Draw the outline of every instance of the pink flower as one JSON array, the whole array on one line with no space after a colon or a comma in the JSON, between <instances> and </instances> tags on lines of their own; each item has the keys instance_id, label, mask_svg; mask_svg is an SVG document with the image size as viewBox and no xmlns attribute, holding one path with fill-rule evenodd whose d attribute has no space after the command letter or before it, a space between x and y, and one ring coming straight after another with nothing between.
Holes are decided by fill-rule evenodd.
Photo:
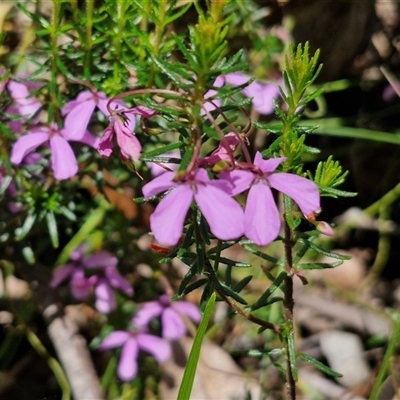
<instances>
[{"instance_id":1,"label":"pink flower","mask_svg":"<svg viewBox=\"0 0 400 400\"><path fill-rule=\"evenodd\" d=\"M221 140L219 145L217 149L213 151L210 155L200 159L198 165L202 167L206 167L209 166L214 167L217 163L222 167L225 165L230 166L228 165L233 164L233 153L238 145L240 140L237 134L230 132L224 136Z\"/></svg>"},{"instance_id":2,"label":"pink flower","mask_svg":"<svg viewBox=\"0 0 400 400\"><path fill-rule=\"evenodd\" d=\"M109 100L105 94L101 92L96 92L84 91L78 94L76 99L66 103L62 109L62 115L66 116L64 126L68 131L71 138L76 138L73 140L79 140L85 136L87 127L91 117L96 107L98 107L107 117L108 113L107 104Z\"/></svg>"},{"instance_id":3,"label":"pink flower","mask_svg":"<svg viewBox=\"0 0 400 400\"><path fill-rule=\"evenodd\" d=\"M233 196L250 188L247 199L244 215L245 219L244 224L244 235L258 245L264 246L272 242L279 234L281 223L279 212L272 194L271 188L281 191L293 199L298 205L303 214L306 216L320 209L320 197L318 188L316 184L309 180L290 173L274 173L275 170L286 158L275 158L267 160L263 159L261 153L258 151L255 157L254 165L259 168L257 172L246 170L237 170L219 174L220 178L228 180L233 184L234 188L231 193Z\"/></svg>"},{"instance_id":4,"label":"pink flower","mask_svg":"<svg viewBox=\"0 0 400 400\"><path fill-rule=\"evenodd\" d=\"M278 85L274 83L263 83L258 81L254 81L241 91L247 97L252 98L252 104L254 108L259 114L268 115L273 113L274 111L273 99L278 98L280 94ZM250 80L250 77L246 76L241 72L234 72L224 76L226 81L233 86L240 86L244 84Z\"/></svg>"},{"instance_id":5,"label":"pink flower","mask_svg":"<svg viewBox=\"0 0 400 400\"><path fill-rule=\"evenodd\" d=\"M123 277L119 273L116 268L118 262L117 258L108 252L103 251L87 256L84 255L85 246L81 245L69 256L72 262L63 266L57 268L53 273L53 278L50 284L52 288L59 286L62 282L69 278L70 280L71 292L76 299L82 301L88 299L93 287L96 299L95 304L97 310L102 313L107 314L114 310L117 306L113 288L121 291L130 297L133 293L133 289L129 282ZM94 275L86 276L89 271L96 273Z\"/></svg>"},{"instance_id":6,"label":"pink flower","mask_svg":"<svg viewBox=\"0 0 400 400\"><path fill-rule=\"evenodd\" d=\"M53 172L56 179L62 180L67 179L75 175L78 170L77 160L71 147L68 142L78 139L71 137L67 129L61 129L56 125L44 125L42 126L36 126L30 129L30 133L19 138L14 144L12 150L10 159L12 163L18 165L23 161L24 157L45 142L49 142L52 155L51 159ZM94 147L96 146L96 139L87 132L79 141Z\"/></svg>"},{"instance_id":7,"label":"pink flower","mask_svg":"<svg viewBox=\"0 0 400 400\"><path fill-rule=\"evenodd\" d=\"M117 373L119 378L124 381L130 381L137 375L138 369L138 361L139 349L151 354L160 363L166 361L170 356L171 352L169 344L162 339L153 335L145 333L139 328L139 331L129 330L131 331L115 331L109 334L98 347L98 350L106 350L118 347L122 347L121 353L117 369Z\"/></svg>"},{"instance_id":8,"label":"pink flower","mask_svg":"<svg viewBox=\"0 0 400 400\"><path fill-rule=\"evenodd\" d=\"M107 158L112 154L113 144L113 137L116 136L117 142L120 149L121 156L123 160L131 160L138 161L140 157L142 147L139 141L134 134L135 124L136 126L135 115L139 115L144 118L148 118L156 114L157 112L143 106L139 106L131 109L125 109L119 110L116 108L112 115L109 118L110 124L104 131L99 143L98 150L99 154Z\"/></svg>"},{"instance_id":9,"label":"pink flower","mask_svg":"<svg viewBox=\"0 0 400 400\"><path fill-rule=\"evenodd\" d=\"M244 228L243 211L241 207L228 193L227 183L220 180L211 180L205 169L200 168L193 174L184 180L179 182L174 181L175 172L167 172L157 177L143 187L143 196L147 199L167 190L171 189L160 202L151 216L150 221L152 231L156 240L160 243L167 246L173 246L177 244L182 234L186 215L194 199L208 223L211 231L216 237L222 240L231 240L242 236Z\"/></svg>"},{"instance_id":10,"label":"pink flower","mask_svg":"<svg viewBox=\"0 0 400 400\"><path fill-rule=\"evenodd\" d=\"M197 306L189 302L183 301L172 302L166 294L159 297L158 301L152 301L141 305L138 312L133 319L134 325L145 326L153 319L160 316L161 317L162 331L162 336L167 339L176 340L185 335L187 330L185 322L182 316L187 316L195 322L198 323L201 319L201 314Z\"/></svg>"},{"instance_id":11,"label":"pink flower","mask_svg":"<svg viewBox=\"0 0 400 400\"><path fill-rule=\"evenodd\" d=\"M202 107L201 113L203 116L206 112L205 111L211 112L221 105L221 100L217 99L218 100L207 100L218 93L215 89L211 89L205 93L204 98L205 101ZM213 87L219 88L223 86L225 82L225 80L223 76L218 76L220 77L217 77L213 84Z\"/></svg>"},{"instance_id":12,"label":"pink flower","mask_svg":"<svg viewBox=\"0 0 400 400\"><path fill-rule=\"evenodd\" d=\"M30 89L38 89L43 84L28 82L24 83L20 82L17 82L13 80L9 80L7 87L12 97L16 104L17 109L19 114L23 116L27 119L31 117L40 109L42 105L36 98L31 96Z\"/></svg>"}]
</instances>

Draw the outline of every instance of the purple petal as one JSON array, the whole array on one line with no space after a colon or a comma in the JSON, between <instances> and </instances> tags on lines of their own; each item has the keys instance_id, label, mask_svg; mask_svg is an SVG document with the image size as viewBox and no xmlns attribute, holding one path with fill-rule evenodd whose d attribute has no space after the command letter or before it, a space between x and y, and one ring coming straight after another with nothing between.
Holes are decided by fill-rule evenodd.
<instances>
[{"instance_id":1,"label":"purple petal","mask_svg":"<svg viewBox=\"0 0 400 400\"><path fill-rule=\"evenodd\" d=\"M87 299L90 295L90 290L92 286L88 279L85 277L84 272L83 270L77 270L73 272L72 277L70 283L72 295L78 300L82 301Z\"/></svg>"},{"instance_id":2,"label":"purple petal","mask_svg":"<svg viewBox=\"0 0 400 400\"><path fill-rule=\"evenodd\" d=\"M148 183L143 186L142 190L145 200L167 190L172 187L177 185L177 183L173 181L174 175L175 177L175 172L166 172L158 176Z\"/></svg>"},{"instance_id":3,"label":"purple petal","mask_svg":"<svg viewBox=\"0 0 400 400\"><path fill-rule=\"evenodd\" d=\"M279 89L277 84L271 83L258 83L259 87L257 89L258 92L257 95L251 96L253 99L252 104L256 111L260 114L265 115L271 115L274 111L274 105L273 100L279 97L280 94ZM248 88L254 84L252 84L242 92L245 94L245 92Z\"/></svg>"},{"instance_id":4,"label":"purple petal","mask_svg":"<svg viewBox=\"0 0 400 400\"><path fill-rule=\"evenodd\" d=\"M95 288L95 292L96 300L95 304L96 308L100 313L107 314L116 309L117 305L116 301L115 296L108 282L104 279L100 279L98 283Z\"/></svg>"},{"instance_id":5,"label":"purple petal","mask_svg":"<svg viewBox=\"0 0 400 400\"><path fill-rule=\"evenodd\" d=\"M313 182L305 178L297 176L298 175L287 173L277 173L269 176L268 179L272 187L284 193L293 199L299 206L303 214L307 216L312 213L318 211L320 208L320 194L317 185Z\"/></svg>"},{"instance_id":6,"label":"purple petal","mask_svg":"<svg viewBox=\"0 0 400 400\"><path fill-rule=\"evenodd\" d=\"M195 304L185 301L178 301L172 303L171 307L177 310L181 313L187 316L193 321L197 323L201 321L202 315L199 309Z\"/></svg>"},{"instance_id":7,"label":"purple petal","mask_svg":"<svg viewBox=\"0 0 400 400\"><path fill-rule=\"evenodd\" d=\"M266 184L261 181L251 187L248 194L245 211L245 236L261 247L270 243L278 236L281 224L278 210L270 188Z\"/></svg>"},{"instance_id":8,"label":"purple petal","mask_svg":"<svg viewBox=\"0 0 400 400\"><path fill-rule=\"evenodd\" d=\"M86 251L87 246L84 242L83 244L81 244L72 251L70 255L70 259L74 261L80 261L84 255Z\"/></svg>"},{"instance_id":9,"label":"purple petal","mask_svg":"<svg viewBox=\"0 0 400 400\"><path fill-rule=\"evenodd\" d=\"M244 232L244 215L242 207L227 193L211 185L197 185L197 192L194 196L197 204L208 223L211 231L218 239L225 240L230 240L238 238L242 236Z\"/></svg>"},{"instance_id":10,"label":"purple petal","mask_svg":"<svg viewBox=\"0 0 400 400\"><path fill-rule=\"evenodd\" d=\"M276 170L276 169L282 162L286 160L286 158L285 157L277 158L272 158L265 160L262 157L261 153L257 152L254 159L254 165L255 165L261 169L264 173L270 173Z\"/></svg>"},{"instance_id":11,"label":"purple petal","mask_svg":"<svg viewBox=\"0 0 400 400\"><path fill-rule=\"evenodd\" d=\"M90 132L86 130L84 134L81 139L80 139L77 141L85 144L95 149L98 149L99 144L100 140L98 137L93 136ZM70 140L75 140L73 139L72 139Z\"/></svg>"},{"instance_id":12,"label":"purple petal","mask_svg":"<svg viewBox=\"0 0 400 400\"><path fill-rule=\"evenodd\" d=\"M180 315L174 309L170 308L166 308L162 314L161 318L162 326L162 334L163 338L171 340L176 340L182 337L186 334L187 329L185 323Z\"/></svg>"},{"instance_id":13,"label":"purple petal","mask_svg":"<svg viewBox=\"0 0 400 400\"><path fill-rule=\"evenodd\" d=\"M97 348L99 350L106 350L114 348L123 346L132 336L129 332L125 331L118 331L118 330L109 334Z\"/></svg>"},{"instance_id":14,"label":"purple petal","mask_svg":"<svg viewBox=\"0 0 400 400\"><path fill-rule=\"evenodd\" d=\"M131 284L120 274L119 273L115 267L110 266L105 268L105 275L108 281L112 287L121 291L127 295L128 296L134 295L133 294L133 289Z\"/></svg>"},{"instance_id":15,"label":"purple petal","mask_svg":"<svg viewBox=\"0 0 400 400\"><path fill-rule=\"evenodd\" d=\"M126 342L122 349L120 358L117 370L117 373L120 379L124 381L130 381L136 376L138 369L137 360L139 349L136 337L130 337Z\"/></svg>"},{"instance_id":16,"label":"purple petal","mask_svg":"<svg viewBox=\"0 0 400 400\"><path fill-rule=\"evenodd\" d=\"M45 142L49 139L49 132L40 131L38 128L37 132L26 135L23 136L16 141L13 146L10 159L11 163L16 164L20 164L25 156L32 151Z\"/></svg>"},{"instance_id":17,"label":"purple petal","mask_svg":"<svg viewBox=\"0 0 400 400\"><path fill-rule=\"evenodd\" d=\"M129 113L137 115L139 115L144 118L150 118L159 113L159 112L149 108L145 106L138 106L136 107L135 107L126 111L125 110L125 114L129 114Z\"/></svg>"},{"instance_id":18,"label":"purple petal","mask_svg":"<svg viewBox=\"0 0 400 400\"><path fill-rule=\"evenodd\" d=\"M137 341L139 348L153 355L156 360L160 363L166 361L170 357L171 351L170 347L168 343L162 339L153 335L147 334L137 334Z\"/></svg>"},{"instance_id":19,"label":"purple petal","mask_svg":"<svg viewBox=\"0 0 400 400\"><path fill-rule=\"evenodd\" d=\"M232 161L230 154L232 154L235 149L239 143L238 135L232 132L227 134L222 139L216 151L215 149L210 156L204 158L209 164L213 165L220 161L224 160L229 162ZM230 149L231 152L229 153L227 149Z\"/></svg>"},{"instance_id":20,"label":"purple petal","mask_svg":"<svg viewBox=\"0 0 400 400\"><path fill-rule=\"evenodd\" d=\"M112 140L114 135L114 130L112 126L108 126L104 131L98 143L98 151L101 156L108 158L112 153L113 148L113 144Z\"/></svg>"},{"instance_id":21,"label":"purple petal","mask_svg":"<svg viewBox=\"0 0 400 400\"><path fill-rule=\"evenodd\" d=\"M76 266L73 264L66 264L66 265L56 268L53 272L53 274L52 279L50 283L50 287L54 288L58 286L65 280L69 277L70 277L73 271L75 270Z\"/></svg>"},{"instance_id":22,"label":"purple petal","mask_svg":"<svg viewBox=\"0 0 400 400\"><path fill-rule=\"evenodd\" d=\"M209 186L211 186L217 188L222 191L232 196L233 185L232 185L230 181L225 180L221 179L216 179L212 180L209 178L207 170L203 168L199 168L195 175L196 181L202 182Z\"/></svg>"},{"instance_id":23,"label":"purple petal","mask_svg":"<svg viewBox=\"0 0 400 400\"><path fill-rule=\"evenodd\" d=\"M69 140L80 141L83 137L85 135L88 124L93 113L95 108L95 102L92 100L80 103L79 107L73 108L67 115L65 119L64 128L63 133L65 138Z\"/></svg>"},{"instance_id":24,"label":"purple petal","mask_svg":"<svg viewBox=\"0 0 400 400\"><path fill-rule=\"evenodd\" d=\"M230 73L224 76L226 81L227 82L233 86L240 86L244 84L250 80L250 77L249 77L245 75L241 72L232 72L234 73Z\"/></svg>"},{"instance_id":25,"label":"purple petal","mask_svg":"<svg viewBox=\"0 0 400 400\"><path fill-rule=\"evenodd\" d=\"M101 251L99 252L91 255L85 258L82 262L83 265L88 268L104 268L108 266L112 266L115 267L118 263L118 259L112 254L106 251Z\"/></svg>"},{"instance_id":26,"label":"purple petal","mask_svg":"<svg viewBox=\"0 0 400 400\"><path fill-rule=\"evenodd\" d=\"M26 84L21 83L10 80L8 84L8 89L17 105L18 111L20 115L23 115L28 117L33 115L41 107L41 103L34 97L30 97L30 93Z\"/></svg>"},{"instance_id":27,"label":"purple petal","mask_svg":"<svg viewBox=\"0 0 400 400\"><path fill-rule=\"evenodd\" d=\"M183 183L182 185L178 186L164 197L160 202L153 213L150 217L150 225L155 238L159 243L168 246L173 246L178 243L182 235L185 218L193 198L193 193L191 187Z\"/></svg>"},{"instance_id":28,"label":"purple petal","mask_svg":"<svg viewBox=\"0 0 400 400\"><path fill-rule=\"evenodd\" d=\"M73 110L80 107L84 102L90 102L90 101L94 102L93 98L94 96L93 92L88 91L84 91L79 93L75 100L72 100L66 103L63 107L61 111L63 116L67 115L69 113Z\"/></svg>"},{"instance_id":29,"label":"purple petal","mask_svg":"<svg viewBox=\"0 0 400 400\"><path fill-rule=\"evenodd\" d=\"M256 177L256 176L253 172L246 170L235 170L228 172L224 172L217 175L220 180L223 180L229 183L229 188L230 188L228 193L232 196L234 196L245 191L245 190L249 189Z\"/></svg>"},{"instance_id":30,"label":"purple petal","mask_svg":"<svg viewBox=\"0 0 400 400\"><path fill-rule=\"evenodd\" d=\"M107 106L108 102L110 99L102 92L98 92L97 95L97 106L102 112L105 116L109 116L110 113L109 112Z\"/></svg>"},{"instance_id":31,"label":"purple petal","mask_svg":"<svg viewBox=\"0 0 400 400\"><path fill-rule=\"evenodd\" d=\"M133 133L129 132L128 128L124 126L123 122L119 118L114 121L114 127L118 145L120 149L122 156L126 159L131 159L135 161L139 161L142 147L138 139Z\"/></svg>"},{"instance_id":32,"label":"purple petal","mask_svg":"<svg viewBox=\"0 0 400 400\"><path fill-rule=\"evenodd\" d=\"M139 327L143 327L147 326L150 321L155 318L161 315L164 309L161 304L157 301L151 301L140 306L138 311L132 320L133 324Z\"/></svg>"},{"instance_id":33,"label":"purple petal","mask_svg":"<svg viewBox=\"0 0 400 400\"><path fill-rule=\"evenodd\" d=\"M56 179L61 180L67 179L75 175L78 171L78 165L76 160L75 155L71 147L67 141L59 135L56 134L50 138L50 147L52 151L52 168Z\"/></svg>"}]
</instances>

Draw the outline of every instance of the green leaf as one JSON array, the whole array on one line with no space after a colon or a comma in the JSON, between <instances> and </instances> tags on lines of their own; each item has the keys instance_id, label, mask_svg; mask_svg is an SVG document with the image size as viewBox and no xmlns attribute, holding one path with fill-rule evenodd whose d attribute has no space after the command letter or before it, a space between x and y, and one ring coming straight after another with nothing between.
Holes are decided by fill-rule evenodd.
<instances>
[{"instance_id":1,"label":"green leaf","mask_svg":"<svg viewBox=\"0 0 400 400\"><path fill-rule=\"evenodd\" d=\"M153 61L160 69L163 73L164 73L175 83L179 85L182 83L180 78L170 66L171 65L167 63L163 60L151 54L150 53L150 57Z\"/></svg>"},{"instance_id":2,"label":"green leaf","mask_svg":"<svg viewBox=\"0 0 400 400\"><path fill-rule=\"evenodd\" d=\"M27 234L29 233L37 219L37 214L29 213L31 214L28 214L22 226L23 227L20 227L15 230L16 240L19 241L26 237Z\"/></svg>"},{"instance_id":3,"label":"green leaf","mask_svg":"<svg viewBox=\"0 0 400 400\"><path fill-rule=\"evenodd\" d=\"M298 356L301 360L302 360L309 363L322 372L328 375L337 378L344 376L342 374L333 370L324 364L312 357L306 354L302 353L298 354Z\"/></svg>"},{"instance_id":4,"label":"green leaf","mask_svg":"<svg viewBox=\"0 0 400 400\"><path fill-rule=\"evenodd\" d=\"M188 51L182 40L180 36L179 36L172 32L172 36L176 43L179 49L182 53L188 62L190 66L193 71L196 71L197 67L197 63L195 59L192 54ZM191 4L192 3L188 4L191 5Z\"/></svg>"},{"instance_id":5,"label":"green leaf","mask_svg":"<svg viewBox=\"0 0 400 400\"><path fill-rule=\"evenodd\" d=\"M93 210L88 216L86 220L83 224L79 230L63 249L60 254L55 264L56 265L60 265L65 264L68 260L70 255L75 248L86 240L89 235L105 217L106 211L110 209L111 205L107 202L103 200L98 208Z\"/></svg>"},{"instance_id":6,"label":"green leaf","mask_svg":"<svg viewBox=\"0 0 400 400\"><path fill-rule=\"evenodd\" d=\"M315 244L309 240L307 236L301 233L298 234L299 238L299 241L301 241L307 246L312 249L316 251L317 253L322 254L328 257L341 260L348 260L352 258L349 256L342 255L337 253L333 253Z\"/></svg>"},{"instance_id":7,"label":"green leaf","mask_svg":"<svg viewBox=\"0 0 400 400\"><path fill-rule=\"evenodd\" d=\"M57 222L54 214L51 210L46 213L46 218L48 230L50 237L51 242L54 248L58 248L59 244L59 238L58 233Z\"/></svg>"},{"instance_id":8,"label":"green leaf","mask_svg":"<svg viewBox=\"0 0 400 400\"><path fill-rule=\"evenodd\" d=\"M27 246L22 249L22 253L26 261L29 265L33 265L35 262L35 256L33 251L31 247L29 246Z\"/></svg>"},{"instance_id":9,"label":"green leaf","mask_svg":"<svg viewBox=\"0 0 400 400\"><path fill-rule=\"evenodd\" d=\"M153 151L146 152L141 156L141 160L147 162L152 162L154 157L167 153L180 148L183 147L184 143L180 142L175 142L177 143L172 143L168 145L152 150Z\"/></svg>"},{"instance_id":10,"label":"green leaf","mask_svg":"<svg viewBox=\"0 0 400 400\"><path fill-rule=\"evenodd\" d=\"M354 197L358 195L358 193L356 192L352 192L335 189L336 188L326 187L318 185L319 188L321 193L321 196L325 195L326 196L335 197L333 198L342 197Z\"/></svg>"},{"instance_id":11,"label":"green leaf","mask_svg":"<svg viewBox=\"0 0 400 400\"><path fill-rule=\"evenodd\" d=\"M251 253L278 266L282 266L282 261L278 260L278 259L258 250L254 249L251 245L251 244L255 244L251 241L247 240L243 240L239 242L239 243L242 247Z\"/></svg>"},{"instance_id":12,"label":"green leaf","mask_svg":"<svg viewBox=\"0 0 400 400\"><path fill-rule=\"evenodd\" d=\"M292 374L294 381L298 381L297 357L296 356L295 343L293 329L289 331L286 337L287 341L287 346L290 363L291 369Z\"/></svg>"},{"instance_id":13,"label":"green leaf","mask_svg":"<svg viewBox=\"0 0 400 400\"><path fill-rule=\"evenodd\" d=\"M305 263L294 266L296 270L314 270L329 269L334 268L343 264L343 260L339 260L339 261L332 263Z\"/></svg>"},{"instance_id":14,"label":"green leaf","mask_svg":"<svg viewBox=\"0 0 400 400\"><path fill-rule=\"evenodd\" d=\"M194 262L190 267L190 268L182 280L180 285L178 289L178 294L176 294L180 297L184 296L184 294L186 287L193 278L197 273L198 271L198 267L197 262Z\"/></svg>"},{"instance_id":15,"label":"green leaf","mask_svg":"<svg viewBox=\"0 0 400 400\"><path fill-rule=\"evenodd\" d=\"M250 275L244 278L240 281L232 288L235 292L239 293L243 288L247 286L247 285L251 280L253 277L254 276Z\"/></svg>"},{"instance_id":16,"label":"green leaf","mask_svg":"<svg viewBox=\"0 0 400 400\"><path fill-rule=\"evenodd\" d=\"M287 275L285 271L282 271L271 284L268 288L261 296L256 302L248 308L252 311L256 310L266 305L267 305L269 297L279 288Z\"/></svg>"},{"instance_id":17,"label":"green leaf","mask_svg":"<svg viewBox=\"0 0 400 400\"><path fill-rule=\"evenodd\" d=\"M192 2L187 2L189 3L185 6L181 7L181 9L174 14L169 17L164 21L164 25L167 25L179 18L187 12L192 5Z\"/></svg>"},{"instance_id":18,"label":"green leaf","mask_svg":"<svg viewBox=\"0 0 400 400\"><path fill-rule=\"evenodd\" d=\"M209 323L211 318L216 298L215 292L210 297L208 301L201 321L195 336L193 343L186 366L181 384L179 390L177 400L190 400L191 393L195 376L203 340Z\"/></svg>"},{"instance_id":19,"label":"green leaf","mask_svg":"<svg viewBox=\"0 0 400 400\"><path fill-rule=\"evenodd\" d=\"M185 296L189 293L197 289L208 282L208 279L206 278L202 278L188 285L178 292L180 293L174 296L173 296L172 300L179 300Z\"/></svg>"},{"instance_id":20,"label":"green leaf","mask_svg":"<svg viewBox=\"0 0 400 400\"><path fill-rule=\"evenodd\" d=\"M235 300L241 304L246 305L247 305L247 303L245 299L244 299L237 293L231 288L224 283L223 282L219 282L218 289L225 295L231 297Z\"/></svg>"},{"instance_id":21,"label":"green leaf","mask_svg":"<svg viewBox=\"0 0 400 400\"><path fill-rule=\"evenodd\" d=\"M239 268L248 268L252 267L252 264L240 262L228 259L224 257L219 257L219 262L228 265L233 266ZM211 255L208 257L213 260L215 260L215 256Z\"/></svg>"}]
</instances>

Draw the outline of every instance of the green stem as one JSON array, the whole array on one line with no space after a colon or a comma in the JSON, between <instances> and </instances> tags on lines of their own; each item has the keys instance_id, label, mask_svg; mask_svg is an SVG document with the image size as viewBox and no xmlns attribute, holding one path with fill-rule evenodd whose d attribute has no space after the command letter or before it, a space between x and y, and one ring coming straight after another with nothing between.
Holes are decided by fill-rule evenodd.
<instances>
[{"instance_id":1,"label":"green stem","mask_svg":"<svg viewBox=\"0 0 400 400\"><path fill-rule=\"evenodd\" d=\"M91 58L92 38L93 16L94 0L86 0L86 35L85 52L84 71L85 79L89 81L91 73Z\"/></svg>"},{"instance_id":2,"label":"green stem","mask_svg":"<svg viewBox=\"0 0 400 400\"><path fill-rule=\"evenodd\" d=\"M155 38L154 43L152 47L152 54L157 57L159 55L161 43L164 35L165 25L165 18L167 6L168 1L164 0L160 0L159 3L158 13L157 17L159 22L154 21L156 26L155 27ZM147 87L152 87L153 85L155 75L156 71L156 65L153 63L147 82ZM151 2L145 2L147 5L147 7L151 6ZM146 14L142 17L147 19Z\"/></svg>"},{"instance_id":3,"label":"green stem","mask_svg":"<svg viewBox=\"0 0 400 400\"><path fill-rule=\"evenodd\" d=\"M55 358L51 357L47 350L43 345L40 340L34 332L27 329L26 336L31 345L41 357L42 357L46 360L49 367L52 371L61 389L62 393L62 400L71 400L71 392L68 381L60 365Z\"/></svg>"},{"instance_id":4,"label":"green stem","mask_svg":"<svg viewBox=\"0 0 400 400\"><path fill-rule=\"evenodd\" d=\"M395 327L390 339L381 367L377 376L375 380L373 388L370 395L369 400L378 400L379 391L385 378L390 366L391 358L395 352L398 343L398 339L400 335L400 314L399 312L397 319Z\"/></svg>"},{"instance_id":5,"label":"green stem","mask_svg":"<svg viewBox=\"0 0 400 400\"><path fill-rule=\"evenodd\" d=\"M380 275L387 262L389 256L391 244L390 239L390 235L384 227L388 221L390 216L391 207L384 206L380 208L378 224L379 222L379 235L378 246L376 256L373 264L370 269L368 274L363 283L363 287L367 286L375 281Z\"/></svg>"},{"instance_id":6,"label":"green stem","mask_svg":"<svg viewBox=\"0 0 400 400\"><path fill-rule=\"evenodd\" d=\"M52 24L51 25L51 66L50 94L51 102L48 109L48 122L51 123L55 120L55 110L59 109L58 102L58 92L57 81L58 69L57 65L58 49L58 31L60 15L61 7L61 0L53 0Z\"/></svg>"}]
</instances>

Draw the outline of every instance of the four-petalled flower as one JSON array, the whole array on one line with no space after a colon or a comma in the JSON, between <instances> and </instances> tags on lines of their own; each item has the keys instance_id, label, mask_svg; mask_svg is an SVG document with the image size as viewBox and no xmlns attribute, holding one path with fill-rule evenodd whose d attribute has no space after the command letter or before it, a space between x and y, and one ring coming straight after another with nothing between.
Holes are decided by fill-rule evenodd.
<instances>
[{"instance_id":1,"label":"four-petalled flower","mask_svg":"<svg viewBox=\"0 0 400 400\"><path fill-rule=\"evenodd\" d=\"M138 361L139 349L151 354L159 363L166 361L170 356L171 350L168 342L163 339L147 333L146 334L139 326L137 331L133 330L126 331L118 330L109 334L98 347L98 350L106 350L118 347L122 347L121 353L117 369L117 373L119 378L124 381L130 381L137 375L138 369Z\"/></svg>"},{"instance_id":2,"label":"four-petalled flower","mask_svg":"<svg viewBox=\"0 0 400 400\"><path fill-rule=\"evenodd\" d=\"M114 293L112 288L118 289L130 297L133 293L133 289L129 282L119 273L116 267L118 261L116 257L106 251L102 251L88 256L84 255L85 246L82 245L72 252L70 258L72 262L58 268L53 273L53 278L49 286L54 288L58 286L65 280L70 278L71 292L76 299L82 301L88 299L93 287L96 298L95 306L98 311L102 313L107 314L116 309L117 305ZM87 276L87 271L94 271L95 275Z\"/></svg>"},{"instance_id":3,"label":"four-petalled flower","mask_svg":"<svg viewBox=\"0 0 400 400\"><path fill-rule=\"evenodd\" d=\"M210 180L206 169L200 168L182 181L174 182L175 172L166 172L154 179L143 187L143 196L147 199L167 190L171 189L160 202L151 216L150 221L152 231L156 240L160 243L167 246L173 246L177 244L182 234L185 218L193 200L195 201L208 223L212 234L219 239L224 240L237 239L243 235L244 227L244 217L242 208L229 194L229 184L221 180Z\"/></svg>"},{"instance_id":4,"label":"four-petalled flower","mask_svg":"<svg viewBox=\"0 0 400 400\"><path fill-rule=\"evenodd\" d=\"M263 246L269 244L278 236L281 225L280 215L271 190L273 188L291 197L298 205L303 214L306 216L320 210L320 197L317 185L313 182L307 179L294 174L281 172L275 173L276 169L286 158L273 158L266 160L263 159L261 153L257 152L254 162L255 169L251 170L236 170L219 174L220 178L230 181L234 185L231 194L235 195L249 189L244 215L245 219L244 226L244 235L258 245Z\"/></svg>"},{"instance_id":5,"label":"four-petalled flower","mask_svg":"<svg viewBox=\"0 0 400 400\"><path fill-rule=\"evenodd\" d=\"M153 319L157 317L161 317L162 335L165 339L176 340L185 335L187 330L183 316L187 316L192 320L197 323L201 320L201 313L196 305L186 301L180 301L172 302L167 295L161 295L157 301L150 301L140 306L139 310L132 320L134 325L145 326Z\"/></svg>"}]
</instances>

